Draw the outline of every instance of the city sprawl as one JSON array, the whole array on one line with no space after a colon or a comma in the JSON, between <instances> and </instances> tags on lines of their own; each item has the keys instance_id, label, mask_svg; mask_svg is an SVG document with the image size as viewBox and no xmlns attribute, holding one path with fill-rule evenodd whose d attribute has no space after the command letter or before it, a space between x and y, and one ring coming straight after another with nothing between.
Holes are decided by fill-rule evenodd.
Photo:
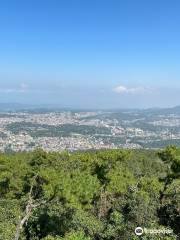
<instances>
[{"instance_id":1,"label":"city sprawl","mask_svg":"<svg viewBox=\"0 0 180 240\"><path fill-rule=\"evenodd\" d=\"M0 151L4 152L15 151L31 151L37 148L41 148L47 151L58 151L67 150L72 151L77 150L100 149L132 148L160 148L170 144L180 145L180 107L169 109L135 110L103 111L74 111L46 110L42 110L1 111L0 116Z\"/></svg>"}]
</instances>

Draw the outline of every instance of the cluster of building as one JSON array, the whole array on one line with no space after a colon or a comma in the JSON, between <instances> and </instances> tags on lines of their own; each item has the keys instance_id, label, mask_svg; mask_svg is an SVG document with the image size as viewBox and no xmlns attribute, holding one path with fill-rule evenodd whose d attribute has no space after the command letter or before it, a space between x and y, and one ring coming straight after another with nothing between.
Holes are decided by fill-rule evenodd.
<instances>
[{"instance_id":1,"label":"cluster of building","mask_svg":"<svg viewBox=\"0 0 180 240\"><path fill-rule=\"evenodd\" d=\"M172 127L180 127L180 118L175 118L177 117L173 118L172 117L170 118L166 118L162 120L163 119L155 121L154 121L151 123L155 126L159 126Z\"/></svg>"},{"instance_id":2,"label":"cluster of building","mask_svg":"<svg viewBox=\"0 0 180 240\"><path fill-rule=\"evenodd\" d=\"M142 147L140 143L146 143L159 140L163 140L180 139L180 130L173 132L167 127L180 126L180 118L163 118L157 121L149 122L149 125L154 126L162 126L163 128L159 130L150 130L148 129L144 130L140 127L134 127L133 124L136 120L120 122L116 119L111 118L111 114L110 117L102 118L102 112L78 112L76 113L68 111L66 112L34 113L26 112L21 112L0 114L0 152L9 151L31 151L37 148L42 148L47 151L61 151L66 149L70 151L78 150L97 149L128 148L140 148ZM59 126L69 124L76 126L93 126L97 128L104 128L109 130L110 134L105 133L97 134L90 134L82 135L84 134L73 133L67 136L38 136L34 137L31 131L25 129L21 130L21 129L15 133L8 127L15 123L25 124L24 123L38 126L43 129L43 125L50 126ZM111 137L115 139L124 138L124 143L116 143L110 141ZM136 143L136 139L141 140ZM108 140L105 140L107 136Z\"/></svg>"}]
</instances>

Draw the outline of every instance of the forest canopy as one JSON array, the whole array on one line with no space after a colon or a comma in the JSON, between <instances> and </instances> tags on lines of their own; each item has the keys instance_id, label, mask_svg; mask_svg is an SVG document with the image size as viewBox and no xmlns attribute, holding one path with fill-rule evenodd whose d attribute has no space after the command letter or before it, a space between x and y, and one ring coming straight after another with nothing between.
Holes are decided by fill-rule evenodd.
<instances>
[{"instance_id":1,"label":"forest canopy","mask_svg":"<svg viewBox=\"0 0 180 240\"><path fill-rule=\"evenodd\" d=\"M30 153L24 153L0 154L0 240L112 240L161 239L172 240L179 239L180 233L180 149L172 146L160 151L148 150L104 150L98 151L76 152L72 153L68 152L52 152L48 153L40 149ZM141 238L135 235L134 231L138 226L150 229L171 229L173 233L169 235L148 235L143 234Z\"/></svg>"}]
</instances>

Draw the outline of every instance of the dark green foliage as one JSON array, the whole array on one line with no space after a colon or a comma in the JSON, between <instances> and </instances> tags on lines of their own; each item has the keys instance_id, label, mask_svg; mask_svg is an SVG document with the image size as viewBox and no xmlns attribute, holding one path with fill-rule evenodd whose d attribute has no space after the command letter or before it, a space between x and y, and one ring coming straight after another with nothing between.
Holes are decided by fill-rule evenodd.
<instances>
[{"instance_id":1,"label":"dark green foliage","mask_svg":"<svg viewBox=\"0 0 180 240\"><path fill-rule=\"evenodd\" d=\"M69 136L73 134L92 135L97 134L110 134L111 132L108 128L104 127L89 126L85 125L80 125L66 124L59 126L52 126L44 124L38 124L23 122L17 123L19 122L15 122L8 125L7 128L9 130L14 134L18 134L20 132L25 131L28 133L33 137L39 137L43 136L50 137L57 137L61 136L64 137Z\"/></svg>"},{"instance_id":2,"label":"dark green foliage","mask_svg":"<svg viewBox=\"0 0 180 240\"><path fill-rule=\"evenodd\" d=\"M154 151L136 150L111 150L69 153L68 152L56 153L47 153L40 149L31 153L3 154L0 155L0 240L13 240L20 219L26 214L28 202L30 198L35 206L28 219L23 226L20 235L21 240L127 240L135 240L139 239L148 240L153 239L157 240L161 239L172 240L178 239L180 233L179 229L180 217L179 211L180 207L180 180L179 176L180 164L180 150L174 147L169 147L158 153ZM154 236L144 235L140 238L134 234L134 229L138 226L156 229L160 229L163 227L172 229L175 234L164 236Z\"/></svg>"}]
</instances>

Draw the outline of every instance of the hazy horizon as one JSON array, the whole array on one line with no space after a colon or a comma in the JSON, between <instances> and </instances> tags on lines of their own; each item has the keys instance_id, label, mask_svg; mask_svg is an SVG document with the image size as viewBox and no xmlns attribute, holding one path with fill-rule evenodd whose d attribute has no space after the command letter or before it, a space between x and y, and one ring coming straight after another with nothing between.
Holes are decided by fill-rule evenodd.
<instances>
[{"instance_id":1,"label":"hazy horizon","mask_svg":"<svg viewBox=\"0 0 180 240\"><path fill-rule=\"evenodd\" d=\"M39 109L63 109L72 111L75 110L85 110L94 111L92 110L99 111L104 111L108 110L111 111L131 110L149 110L167 109L171 109L180 108L180 105L175 105L162 107L158 106L148 107L112 107L108 108L104 107L98 108L100 107L79 107L65 106L58 104L51 104L47 103L39 104L23 103L17 102L0 102L0 110L5 109L17 110Z\"/></svg>"},{"instance_id":2,"label":"hazy horizon","mask_svg":"<svg viewBox=\"0 0 180 240\"><path fill-rule=\"evenodd\" d=\"M1 3L0 16L1 37L0 42L1 47L0 66L0 102L14 102L26 104L53 105L59 105L65 108L96 108L100 109L123 108L140 108L171 107L180 105L180 71L179 66L180 46L179 42L180 38L180 17L179 12L180 2L176 0L172 1L153 0L148 2L141 0L135 1L131 0L125 1L112 0L96 1L71 1L43 0L35 1L10 0Z\"/></svg>"}]
</instances>

